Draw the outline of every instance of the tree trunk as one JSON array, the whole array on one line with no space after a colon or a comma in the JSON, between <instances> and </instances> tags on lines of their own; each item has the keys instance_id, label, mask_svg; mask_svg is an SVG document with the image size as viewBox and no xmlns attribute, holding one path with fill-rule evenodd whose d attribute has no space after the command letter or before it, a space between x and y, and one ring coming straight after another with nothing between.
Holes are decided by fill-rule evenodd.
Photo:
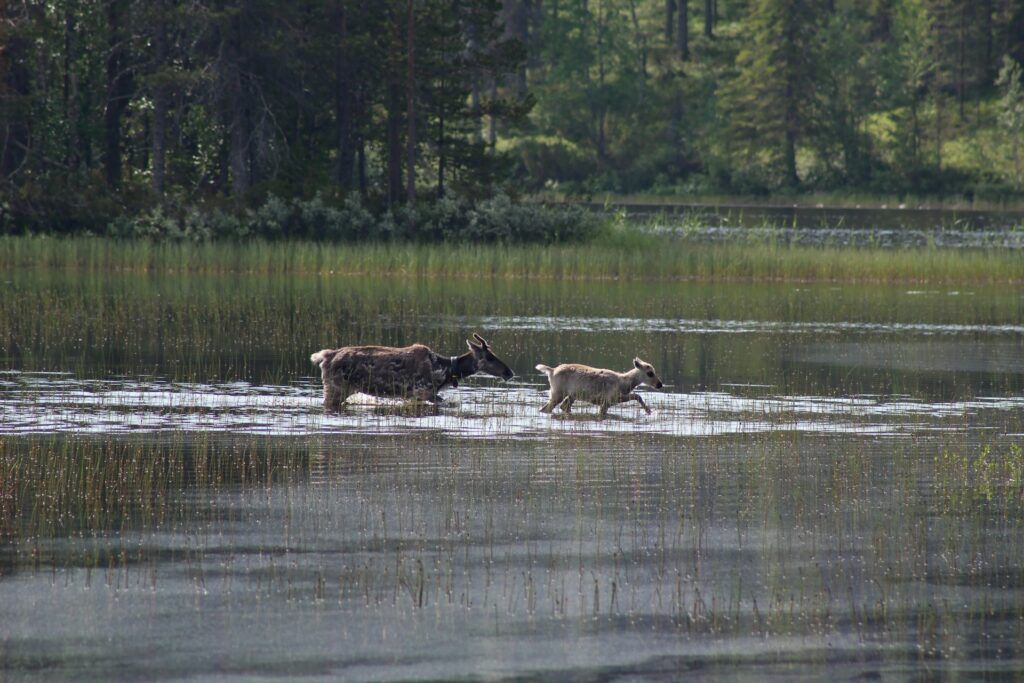
<instances>
[{"instance_id":1,"label":"tree trunk","mask_svg":"<svg viewBox=\"0 0 1024 683\"><path fill-rule=\"evenodd\" d=\"M647 48L645 36L640 24L637 9L637 4L636 0L630 0L629 6L636 44L636 48L640 56L640 73L645 80L648 76L647 69Z\"/></svg>"},{"instance_id":2,"label":"tree trunk","mask_svg":"<svg viewBox=\"0 0 1024 683\"><path fill-rule=\"evenodd\" d=\"M415 25L414 0L407 0L407 34L406 46L407 60L406 83L407 126L406 149L406 200L411 205L415 203L416 195L416 113L415 109L416 97L415 62Z\"/></svg>"},{"instance_id":3,"label":"tree trunk","mask_svg":"<svg viewBox=\"0 0 1024 683\"><path fill-rule=\"evenodd\" d=\"M440 99L440 104L438 112L438 127L437 148L438 160L437 183L437 197L440 198L444 196L445 191L444 182L446 160L445 137L444 100L442 96ZM442 81L440 87L442 94L444 87L444 81Z\"/></svg>"},{"instance_id":4,"label":"tree trunk","mask_svg":"<svg viewBox=\"0 0 1024 683\"><path fill-rule=\"evenodd\" d=\"M72 11L68 7L65 11L64 29L63 88L63 109L67 135L64 162L71 171L77 169L79 164L79 142L78 137L79 125L77 101L78 97L78 83L72 67L74 62L76 25Z\"/></svg>"},{"instance_id":5,"label":"tree trunk","mask_svg":"<svg viewBox=\"0 0 1024 683\"><path fill-rule=\"evenodd\" d=\"M401 123L401 88L397 74L392 73L390 77L387 92L386 146L387 150L388 186L387 198L389 206L397 205L401 199L402 189L402 150L400 129Z\"/></svg>"},{"instance_id":6,"label":"tree trunk","mask_svg":"<svg viewBox=\"0 0 1024 683\"><path fill-rule=\"evenodd\" d=\"M797 186L799 182L796 165L796 144L798 119L795 99L795 90L791 82L787 82L785 90L786 110L784 151L784 160L786 180L789 185L793 187Z\"/></svg>"},{"instance_id":7,"label":"tree trunk","mask_svg":"<svg viewBox=\"0 0 1024 683\"><path fill-rule=\"evenodd\" d=\"M152 155L152 168L151 185L154 192L160 195L164 194L165 182L168 96L168 89L163 79L166 78L165 70L169 65L165 5L162 0L157 4L158 12L154 38L155 60L158 80L153 93L153 120L151 133Z\"/></svg>"},{"instance_id":8,"label":"tree trunk","mask_svg":"<svg viewBox=\"0 0 1024 683\"><path fill-rule=\"evenodd\" d=\"M670 111L668 128L669 142L671 149L676 172L681 173L684 161L683 156L682 136L683 102L682 92L680 88L675 87Z\"/></svg>"},{"instance_id":9,"label":"tree trunk","mask_svg":"<svg viewBox=\"0 0 1024 683\"><path fill-rule=\"evenodd\" d=\"M685 61L689 59L688 34L688 0L677 0L678 13L677 17L676 48L681 59Z\"/></svg>"},{"instance_id":10,"label":"tree trunk","mask_svg":"<svg viewBox=\"0 0 1024 683\"><path fill-rule=\"evenodd\" d=\"M19 21L26 19L24 13L4 7L0 11L0 19L9 22L13 34L0 54L0 91L7 102L0 101L2 105L0 122L0 177L9 178L19 169L25 160L30 143L31 130L28 103L31 92L31 73L27 65L27 53L30 42L20 33Z\"/></svg>"},{"instance_id":11,"label":"tree trunk","mask_svg":"<svg viewBox=\"0 0 1024 683\"><path fill-rule=\"evenodd\" d=\"M110 187L120 187L122 175L122 142L121 119L131 97L131 81L127 63L125 26L126 18L126 7L123 0L108 0L106 13L108 32L108 52L106 66L106 76L107 94L104 115L104 165L106 181Z\"/></svg>"},{"instance_id":12,"label":"tree trunk","mask_svg":"<svg viewBox=\"0 0 1024 683\"><path fill-rule=\"evenodd\" d=\"M676 4L675 0L665 0L665 37L668 44L673 44L673 39L675 23L675 18Z\"/></svg>"},{"instance_id":13,"label":"tree trunk","mask_svg":"<svg viewBox=\"0 0 1024 683\"><path fill-rule=\"evenodd\" d=\"M240 101L234 111L231 128L229 159L231 178L231 195L240 200L248 193L252 185L252 180L249 149L251 138L250 120L245 107Z\"/></svg>"},{"instance_id":14,"label":"tree trunk","mask_svg":"<svg viewBox=\"0 0 1024 683\"><path fill-rule=\"evenodd\" d=\"M529 22L529 15L532 10L530 0L519 0L515 3L516 7L514 31L516 37L520 42L525 50L529 51L530 47ZM527 81L526 60L522 60L517 68L515 80L515 91L518 100L525 98L527 91Z\"/></svg>"},{"instance_id":15,"label":"tree trunk","mask_svg":"<svg viewBox=\"0 0 1024 683\"><path fill-rule=\"evenodd\" d=\"M335 113L337 133L337 148L336 153L337 161L336 178L339 186L346 190L351 189L353 178L353 168L355 153L353 135L353 92L350 61L348 55L348 19L344 0L338 0L336 7L337 42L335 49Z\"/></svg>"},{"instance_id":16,"label":"tree trunk","mask_svg":"<svg viewBox=\"0 0 1024 683\"><path fill-rule=\"evenodd\" d=\"M706 38L714 38L713 33L715 18L714 0L704 0L704 26L703 33Z\"/></svg>"},{"instance_id":17,"label":"tree trunk","mask_svg":"<svg viewBox=\"0 0 1024 683\"><path fill-rule=\"evenodd\" d=\"M492 110L489 119L489 125L488 142L491 149L492 153L496 150L497 134L497 117L494 109L497 103L498 95L497 81L496 77L492 76L490 87L490 101Z\"/></svg>"},{"instance_id":18,"label":"tree trunk","mask_svg":"<svg viewBox=\"0 0 1024 683\"><path fill-rule=\"evenodd\" d=\"M356 151L359 191L361 196L365 198L368 193L368 183L366 162L365 141L361 138L357 142Z\"/></svg>"},{"instance_id":19,"label":"tree trunk","mask_svg":"<svg viewBox=\"0 0 1024 683\"><path fill-rule=\"evenodd\" d=\"M544 22L544 11L543 0L526 0L526 29L528 40L528 49L526 63L526 67L529 73L537 72L542 66L542 29Z\"/></svg>"},{"instance_id":20,"label":"tree trunk","mask_svg":"<svg viewBox=\"0 0 1024 683\"><path fill-rule=\"evenodd\" d=\"M475 143L482 143L482 119L480 74L475 68L470 77L470 108L472 124L471 140ZM470 55L476 55L480 48L478 26L471 21L467 28L468 40L468 51Z\"/></svg>"},{"instance_id":21,"label":"tree trunk","mask_svg":"<svg viewBox=\"0 0 1024 683\"><path fill-rule=\"evenodd\" d=\"M982 26L984 45L984 65L983 77L986 82L992 81L996 72L993 58L993 23L992 19L993 7L992 0L982 0L981 4L982 18Z\"/></svg>"},{"instance_id":22,"label":"tree trunk","mask_svg":"<svg viewBox=\"0 0 1024 683\"><path fill-rule=\"evenodd\" d=\"M223 89L221 96L221 104L224 109L229 133L228 165L230 172L230 194L240 202L251 189L252 181L250 158L250 148L252 136L248 97L243 81L244 68L243 61L241 14L246 10L243 9L229 19L225 34L222 38L219 64Z\"/></svg>"},{"instance_id":23,"label":"tree trunk","mask_svg":"<svg viewBox=\"0 0 1024 683\"><path fill-rule=\"evenodd\" d=\"M958 108L959 120L963 122L964 116L964 108L966 71L966 25L966 7L961 4L959 15L957 38L957 86Z\"/></svg>"},{"instance_id":24,"label":"tree trunk","mask_svg":"<svg viewBox=\"0 0 1024 683\"><path fill-rule=\"evenodd\" d=\"M791 128L787 128L785 138L785 170L787 183L793 187L799 185L799 178L796 167L796 138L795 131Z\"/></svg>"},{"instance_id":25,"label":"tree trunk","mask_svg":"<svg viewBox=\"0 0 1024 683\"><path fill-rule=\"evenodd\" d=\"M391 7L389 19L390 41L386 58L387 85L385 102L386 116L385 142L386 152L387 182L387 203L390 208L401 203L403 193L402 164L403 150L401 135L402 116L405 105L402 96L402 56L406 48L400 8L396 5Z\"/></svg>"},{"instance_id":26,"label":"tree trunk","mask_svg":"<svg viewBox=\"0 0 1024 683\"><path fill-rule=\"evenodd\" d=\"M601 96L597 105L597 153L599 165L603 168L607 160L606 137L607 105ZM600 8L598 13L597 30L598 83L598 93L604 94L606 77L604 40L605 26L603 8Z\"/></svg>"},{"instance_id":27,"label":"tree trunk","mask_svg":"<svg viewBox=\"0 0 1024 683\"><path fill-rule=\"evenodd\" d=\"M472 138L473 142L478 143L482 142L482 115L480 89L479 79L474 75L471 87L470 105L473 123Z\"/></svg>"},{"instance_id":28,"label":"tree trunk","mask_svg":"<svg viewBox=\"0 0 1024 683\"><path fill-rule=\"evenodd\" d=\"M943 101L940 80L937 78L933 88L935 116L936 154L936 168L941 171L943 160L943 137L944 133L943 124Z\"/></svg>"},{"instance_id":29,"label":"tree trunk","mask_svg":"<svg viewBox=\"0 0 1024 683\"><path fill-rule=\"evenodd\" d=\"M918 98L915 92L912 98L910 108L911 112L912 130L911 142L912 144L912 158L915 172L920 166L920 154L921 138L920 123L918 113Z\"/></svg>"}]
</instances>

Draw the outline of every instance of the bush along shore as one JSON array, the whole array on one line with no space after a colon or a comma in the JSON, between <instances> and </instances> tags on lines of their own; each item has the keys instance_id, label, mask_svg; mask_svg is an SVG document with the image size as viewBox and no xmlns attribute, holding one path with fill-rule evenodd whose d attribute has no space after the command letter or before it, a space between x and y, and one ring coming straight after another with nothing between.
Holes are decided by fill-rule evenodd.
<instances>
[{"instance_id":1,"label":"bush along shore","mask_svg":"<svg viewBox=\"0 0 1024 683\"><path fill-rule=\"evenodd\" d=\"M596 213L575 205L520 202L502 194L474 201L454 196L375 212L355 195L336 203L315 195L312 199L284 199L272 195L255 208L163 205L106 220L90 231L57 223L50 230L29 230L0 216L0 268L34 267L102 271L299 274L436 277L483 277L597 280L623 279L733 281L874 282L969 284L1024 283L1024 261L1019 252L993 248L949 249L934 245L897 248L797 243L772 229L740 231L733 239L709 243L694 214L685 220L681 230L657 232L623 213Z\"/></svg>"},{"instance_id":2,"label":"bush along shore","mask_svg":"<svg viewBox=\"0 0 1024 683\"><path fill-rule=\"evenodd\" d=\"M477 243L574 242L593 238L601 227L602 218L578 206L541 204L516 201L504 194L474 201L451 195L432 201L375 211L362 201L357 193L340 202L331 202L318 195L310 199L285 199L271 194L258 207L235 209L219 206L174 206L166 203L146 210L73 224L25 222L0 208L0 233L90 234L110 237L195 242L259 239L270 240L304 240L342 242L399 240L413 242L463 241Z\"/></svg>"}]
</instances>

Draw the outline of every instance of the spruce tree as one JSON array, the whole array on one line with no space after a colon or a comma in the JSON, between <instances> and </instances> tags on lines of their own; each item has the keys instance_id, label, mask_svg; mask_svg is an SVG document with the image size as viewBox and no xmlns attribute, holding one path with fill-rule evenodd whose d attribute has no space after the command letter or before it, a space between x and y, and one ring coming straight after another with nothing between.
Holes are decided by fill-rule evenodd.
<instances>
[{"instance_id":1,"label":"spruce tree","mask_svg":"<svg viewBox=\"0 0 1024 683\"><path fill-rule=\"evenodd\" d=\"M755 0L747 26L747 47L740 51L736 61L738 75L726 90L731 114L731 126L735 141L753 157L764 153L772 166L779 167L783 184L794 186L799 183L796 158L798 146L813 125L812 114L816 91L815 75L818 56L818 31L823 12L821 0Z\"/></svg>"}]
</instances>

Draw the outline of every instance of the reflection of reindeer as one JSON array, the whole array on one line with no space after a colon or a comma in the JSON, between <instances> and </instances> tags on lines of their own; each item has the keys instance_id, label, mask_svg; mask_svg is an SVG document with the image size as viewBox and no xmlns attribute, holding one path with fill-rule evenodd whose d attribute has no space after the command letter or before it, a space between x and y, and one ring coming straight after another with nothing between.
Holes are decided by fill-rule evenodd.
<instances>
[{"instance_id":1,"label":"reflection of reindeer","mask_svg":"<svg viewBox=\"0 0 1024 683\"><path fill-rule=\"evenodd\" d=\"M576 364L561 364L554 368L541 364L535 368L548 376L550 387L550 400L540 411L550 413L560 404L563 412L570 413L572 404L578 399L600 405L600 416L604 417L612 405L635 400L650 414L651 410L634 390L639 384L646 384L654 388L662 388L663 384L650 364L635 357L633 370L623 373Z\"/></svg>"},{"instance_id":2,"label":"reflection of reindeer","mask_svg":"<svg viewBox=\"0 0 1024 683\"><path fill-rule=\"evenodd\" d=\"M446 386L458 387L458 381L481 371L507 380L514 376L512 370L491 352L489 344L477 334L473 334L476 342L466 340L470 351L459 356L440 356L426 346L418 344L401 348L377 346L354 346L322 350L311 355L311 361L321 366L325 408L336 411L351 394L359 392L380 396L419 399L436 403L442 400L438 392Z\"/></svg>"}]
</instances>

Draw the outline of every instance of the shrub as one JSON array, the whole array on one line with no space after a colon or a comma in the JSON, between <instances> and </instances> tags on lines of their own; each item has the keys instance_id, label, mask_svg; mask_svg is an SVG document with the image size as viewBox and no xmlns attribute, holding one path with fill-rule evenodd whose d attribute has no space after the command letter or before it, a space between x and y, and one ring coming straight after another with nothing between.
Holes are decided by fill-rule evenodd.
<instances>
[{"instance_id":1,"label":"shrub","mask_svg":"<svg viewBox=\"0 0 1024 683\"><path fill-rule=\"evenodd\" d=\"M579 241L596 235L601 222L599 217L579 207L566 205L545 205L516 202L503 193L491 198L474 202L451 194L435 201L423 201L414 207L402 206L375 215L354 194L339 205L330 204L318 195L309 200L287 200L271 194L261 206L238 213L216 207L191 206L175 211L161 205L132 215L123 214L107 221L103 232L112 237L196 242L257 237L270 240L289 239L309 239L323 241L409 240L422 242L455 241L514 243ZM0 205L0 232L6 230L5 210Z\"/></svg>"}]
</instances>

